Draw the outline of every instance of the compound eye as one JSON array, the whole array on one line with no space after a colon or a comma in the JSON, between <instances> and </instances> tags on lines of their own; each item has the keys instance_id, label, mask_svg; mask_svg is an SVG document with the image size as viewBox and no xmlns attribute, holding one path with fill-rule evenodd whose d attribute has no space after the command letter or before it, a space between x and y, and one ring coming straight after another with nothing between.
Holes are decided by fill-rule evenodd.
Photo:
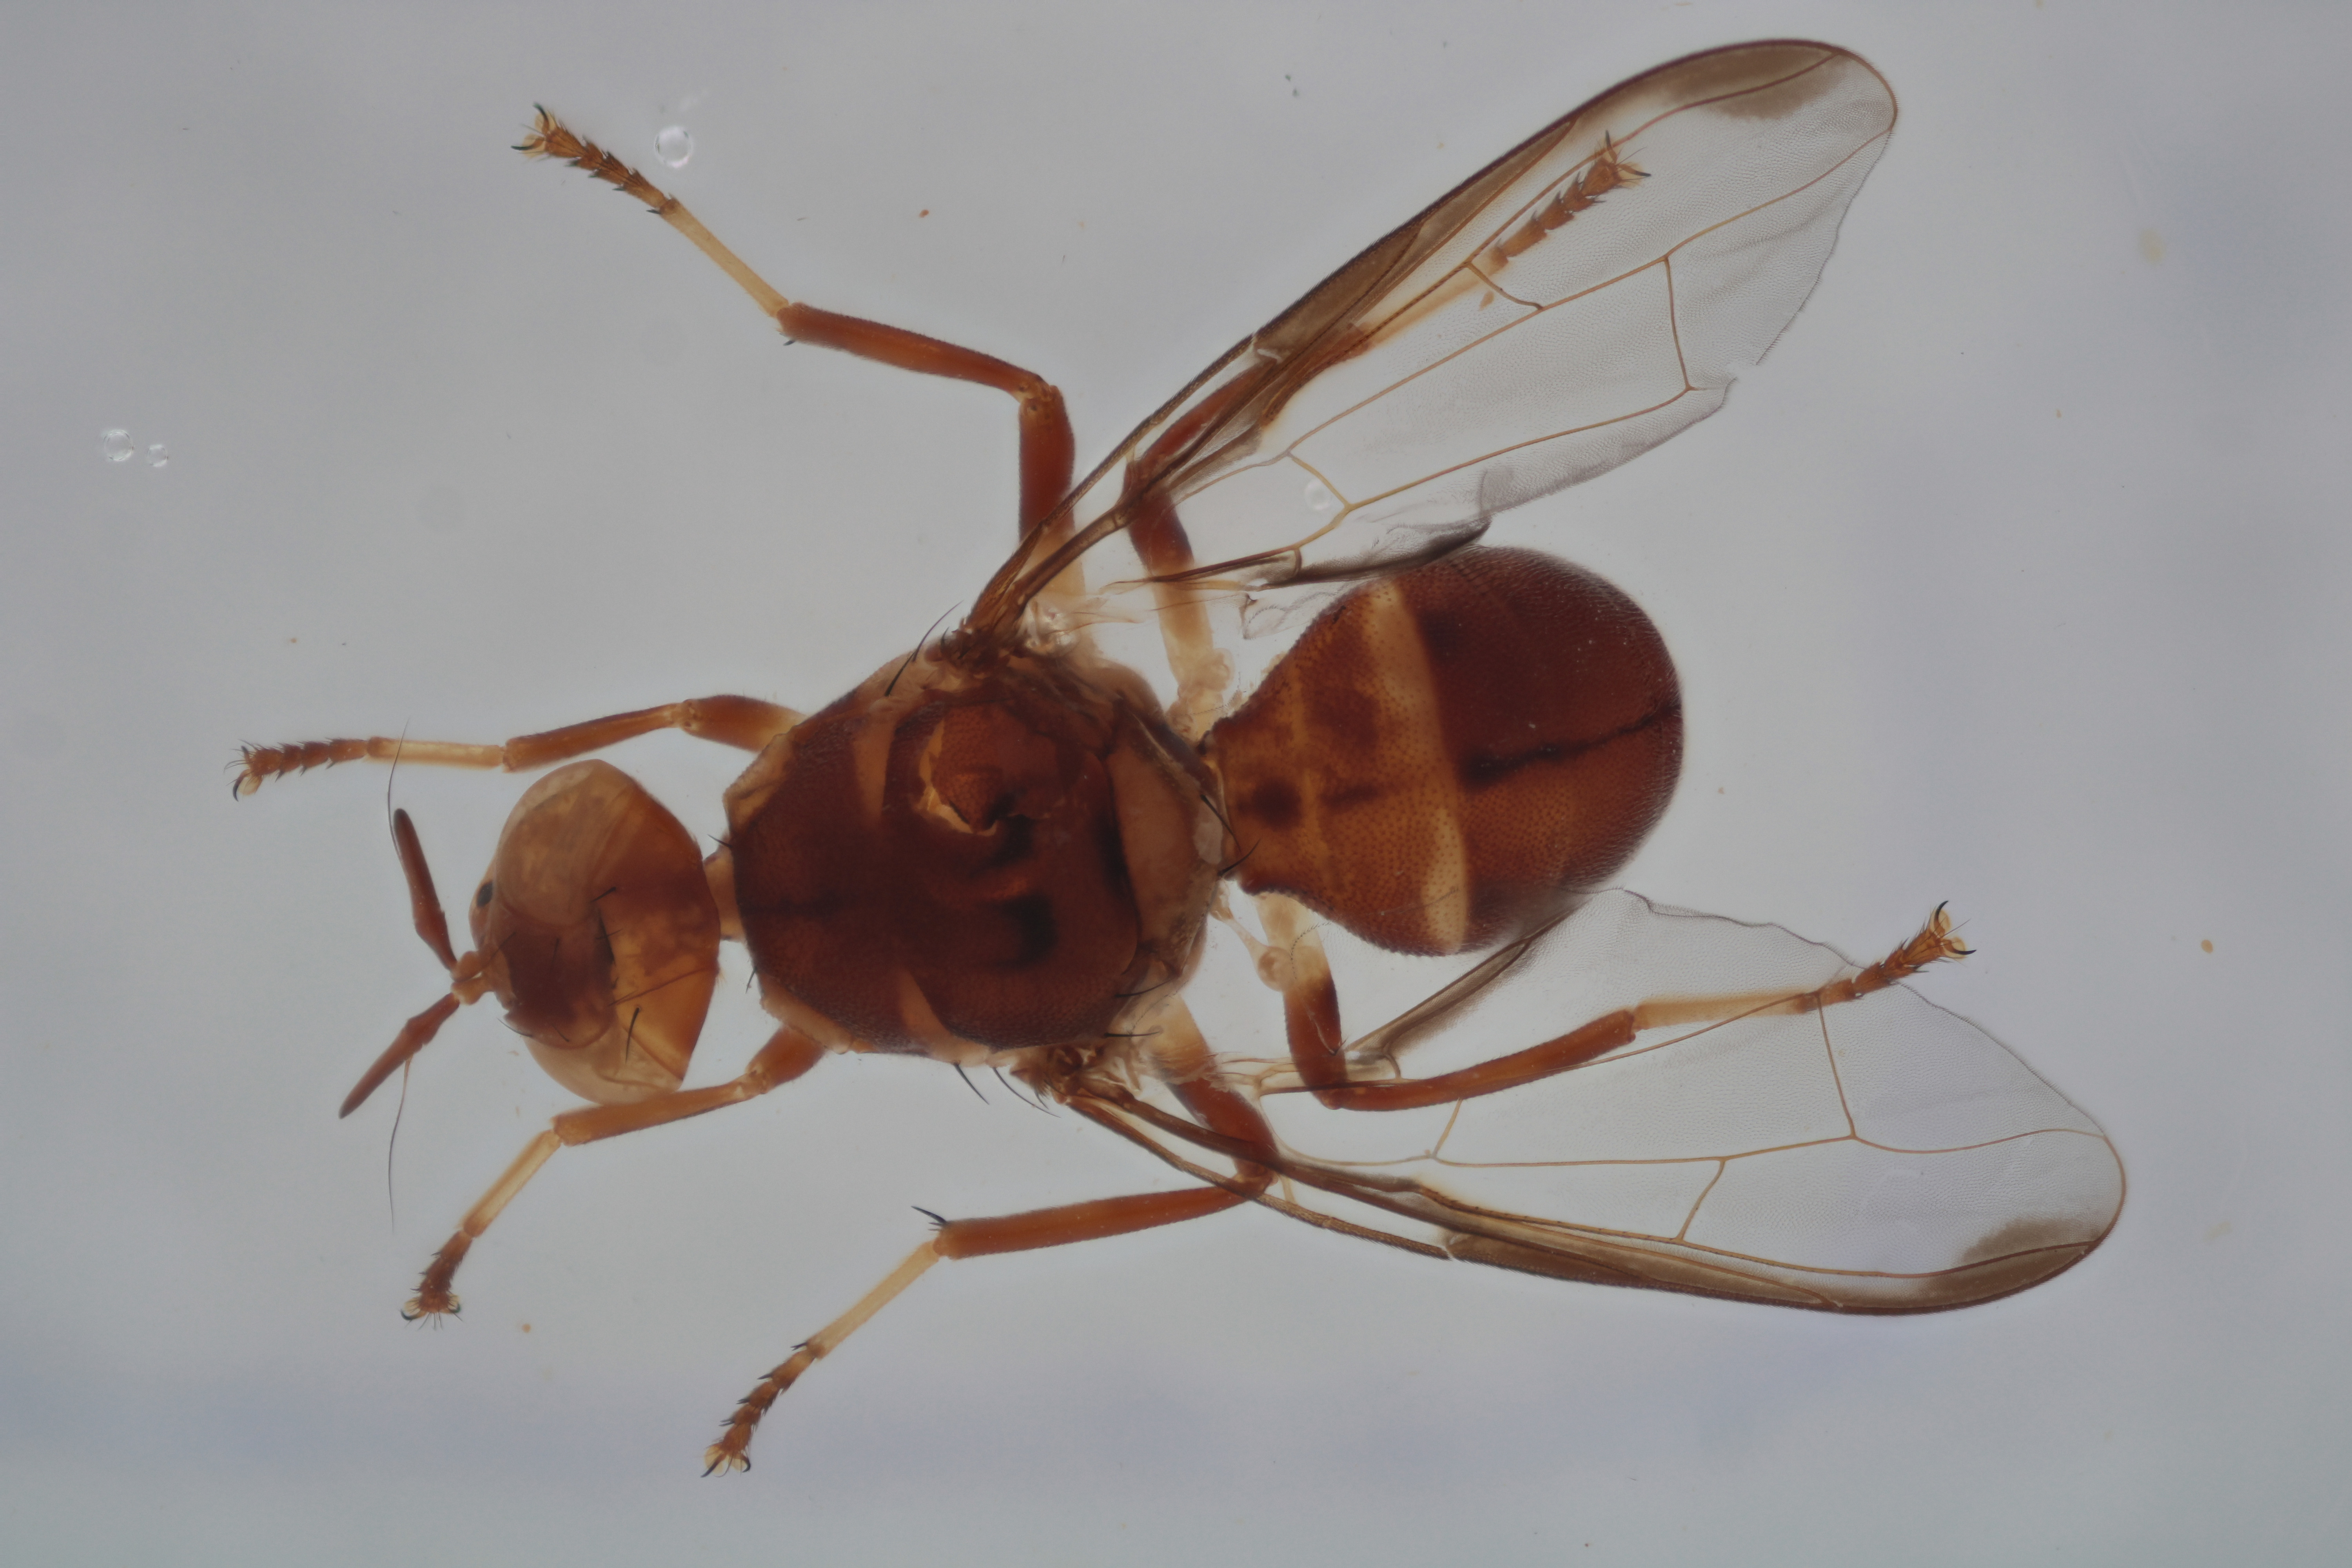
<instances>
[{"instance_id":1,"label":"compound eye","mask_svg":"<svg viewBox=\"0 0 2352 1568\"><path fill-rule=\"evenodd\" d=\"M494 879L487 879L480 884L474 900L474 906L477 910L488 908L494 895Z\"/></svg>"}]
</instances>

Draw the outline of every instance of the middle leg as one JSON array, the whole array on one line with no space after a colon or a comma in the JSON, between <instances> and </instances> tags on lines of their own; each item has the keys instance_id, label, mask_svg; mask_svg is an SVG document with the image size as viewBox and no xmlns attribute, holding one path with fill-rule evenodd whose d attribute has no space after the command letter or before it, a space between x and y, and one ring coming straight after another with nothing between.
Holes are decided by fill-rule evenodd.
<instances>
[{"instance_id":1,"label":"middle leg","mask_svg":"<svg viewBox=\"0 0 2352 1568\"><path fill-rule=\"evenodd\" d=\"M770 1371L738 1405L720 1440L705 1451L705 1473L749 1469L748 1447L760 1421L786 1389L941 1258L966 1258L1076 1244L1205 1217L1250 1201L1271 1182L1270 1171L1246 1158L1251 1152L1271 1154L1272 1136L1255 1108L1241 1096L1203 1079L1174 1086L1180 1100L1213 1133L1242 1152L1234 1159L1239 1174L1233 1184L1114 1196L1001 1216L940 1221L936 1231L852 1308L795 1348L793 1354Z\"/></svg>"},{"instance_id":2,"label":"middle leg","mask_svg":"<svg viewBox=\"0 0 2352 1568\"><path fill-rule=\"evenodd\" d=\"M1054 385L1034 373L986 354L909 331L815 308L787 299L714 237L682 204L604 149L578 136L542 109L520 150L531 157L556 157L637 199L723 268L787 337L910 371L986 385L1013 396L1019 410L1021 491L1019 520L1020 536L1026 539L1056 512L1071 487L1075 460L1075 438L1062 396ZM1066 534L1069 519L1064 511L1055 524L1058 533L1039 539L1032 555L1050 552Z\"/></svg>"}]
</instances>

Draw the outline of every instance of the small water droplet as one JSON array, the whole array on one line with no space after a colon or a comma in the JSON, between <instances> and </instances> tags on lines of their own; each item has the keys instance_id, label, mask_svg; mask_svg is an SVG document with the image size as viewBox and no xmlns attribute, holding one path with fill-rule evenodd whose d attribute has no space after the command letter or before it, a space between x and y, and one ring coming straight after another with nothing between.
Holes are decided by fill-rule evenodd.
<instances>
[{"instance_id":1,"label":"small water droplet","mask_svg":"<svg viewBox=\"0 0 2352 1568\"><path fill-rule=\"evenodd\" d=\"M1337 499L1328 487L1320 479L1309 479L1306 485L1304 493L1306 503L1311 510L1320 513L1331 511L1337 505Z\"/></svg>"},{"instance_id":2,"label":"small water droplet","mask_svg":"<svg viewBox=\"0 0 2352 1568\"><path fill-rule=\"evenodd\" d=\"M146 461L151 468L160 468L169 465L171 459L167 447L161 443L149 444L146 449Z\"/></svg>"},{"instance_id":3,"label":"small water droplet","mask_svg":"<svg viewBox=\"0 0 2352 1568\"><path fill-rule=\"evenodd\" d=\"M673 169L681 168L688 162L695 149L694 138L683 125L672 124L659 131L655 137L656 156L667 166Z\"/></svg>"},{"instance_id":4,"label":"small water droplet","mask_svg":"<svg viewBox=\"0 0 2352 1568\"><path fill-rule=\"evenodd\" d=\"M110 428L101 432L100 444L101 455L110 463L127 462L134 454L135 448L126 429Z\"/></svg>"}]
</instances>

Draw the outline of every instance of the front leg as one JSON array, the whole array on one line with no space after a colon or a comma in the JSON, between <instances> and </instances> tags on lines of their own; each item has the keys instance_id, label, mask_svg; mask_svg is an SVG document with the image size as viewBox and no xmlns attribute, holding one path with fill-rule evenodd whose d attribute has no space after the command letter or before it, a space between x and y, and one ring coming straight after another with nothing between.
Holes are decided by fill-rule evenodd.
<instances>
[{"instance_id":1,"label":"front leg","mask_svg":"<svg viewBox=\"0 0 2352 1568\"><path fill-rule=\"evenodd\" d=\"M379 736L241 748L240 769L232 792L240 797L255 793L267 779L351 761L362 760L517 772L572 759L634 737L667 729L754 752L799 722L802 715L779 705L741 696L719 695L614 714L493 744L425 741Z\"/></svg>"},{"instance_id":2,"label":"front leg","mask_svg":"<svg viewBox=\"0 0 2352 1568\"><path fill-rule=\"evenodd\" d=\"M720 1085L674 1092L627 1104L602 1106L559 1114L530 1144L468 1213L424 1274L418 1292L402 1310L409 1320L458 1312L460 1302L452 1288L455 1275L473 1243L559 1148L594 1142L688 1118L753 1099L807 1072L826 1052L815 1042L788 1026L779 1029L737 1078Z\"/></svg>"}]
</instances>

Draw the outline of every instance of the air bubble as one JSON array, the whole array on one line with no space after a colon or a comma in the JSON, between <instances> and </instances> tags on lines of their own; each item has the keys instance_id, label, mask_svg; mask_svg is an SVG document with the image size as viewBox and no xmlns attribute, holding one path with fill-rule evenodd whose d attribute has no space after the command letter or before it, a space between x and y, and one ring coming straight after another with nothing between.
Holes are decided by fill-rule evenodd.
<instances>
[{"instance_id":1,"label":"air bubble","mask_svg":"<svg viewBox=\"0 0 2352 1568\"><path fill-rule=\"evenodd\" d=\"M672 170L681 168L690 160L695 149L694 138L683 125L673 124L657 132L654 143L658 160Z\"/></svg>"},{"instance_id":2,"label":"air bubble","mask_svg":"<svg viewBox=\"0 0 2352 1568\"><path fill-rule=\"evenodd\" d=\"M1325 483L1319 479L1309 479L1306 485L1304 493L1307 506L1312 510L1320 513L1331 511L1337 505L1337 499Z\"/></svg>"},{"instance_id":3,"label":"air bubble","mask_svg":"<svg viewBox=\"0 0 2352 1568\"><path fill-rule=\"evenodd\" d=\"M130 434L126 429L110 428L101 432L100 452L107 461L119 464L129 460L135 453L136 448L130 439Z\"/></svg>"},{"instance_id":4,"label":"air bubble","mask_svg":"<svg viewBox=\"0 0 2352 1568\"><path fill-rule=\"evenodd\" d=\"M161 443L153 443L147 447L145 454L147 463L151 468L159 468L168 466L171 459L167 447Z\"/></svg>"}]
</instances>

